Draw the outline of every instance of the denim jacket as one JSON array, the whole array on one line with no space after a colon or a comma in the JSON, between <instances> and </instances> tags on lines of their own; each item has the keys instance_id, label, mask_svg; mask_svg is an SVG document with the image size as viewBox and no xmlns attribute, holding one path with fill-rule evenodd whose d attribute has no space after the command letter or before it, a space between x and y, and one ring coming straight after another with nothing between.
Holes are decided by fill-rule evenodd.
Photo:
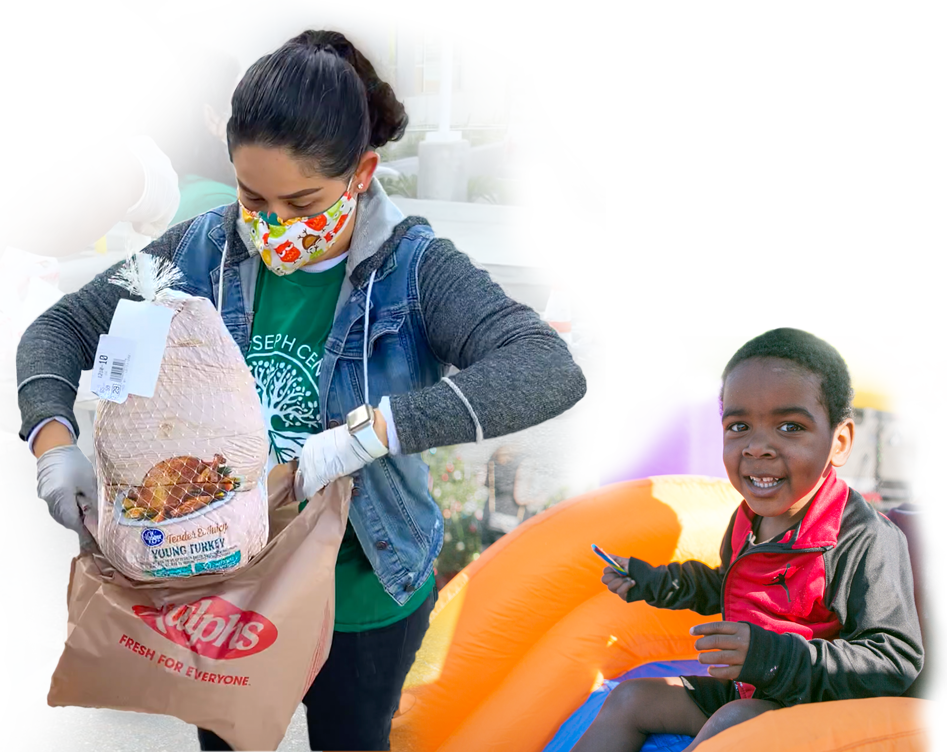
<instances>
[{"instance_id":1,"label":"denim jacket","mask_svg":"<svg viewBox=\"0 0 947 752\"><path fill-rule=\"evenodd\" d=\"M350 517L363 550L388 593L401 604L429 577L443 541L443 518L428 492L428 472L418 453L432 447L450 446L515 433L552 418L573 406L585 394L585 379L559 335L528 307L510 299L490 276L444 238L435 238L426 219L404 216L374 179L360 199L342 286L319 377L323 427L340 426L348 412L364 402L366 364L371 405L388 398L395 434L391 453L356 473ZM130 294L110 283L119 263L76 291L65 296L28 327L17 350L18 397L22 416L20 437L26 441L45 420L58 419L79 435L73 407L81 372L90 369L100 334L107 333L118 302ZM233 203L173 226L144 251L174 262L185 277L180 289L215 301L234 340L246 353L252 329L254 295L260 262ZM371 299L367 342L363 321L369 289ZM452 364L458 371L442 379Z\"/></svg>"},{"instance_id":2,"label":"denim jacket","mask_svg":"<svg viewBox=\"0 0 947 752\"><path fill-rule=\"evenodd\" d=\"M418 454L381 457L355 474L349 517L364 551L385 590L401 605L431 574L443 541L443 516L428 490L428 468ZM428 346L421 321L417 269L423 254L434 235L429 226L416 224L407 231L396 249L372 276L367 363L370 401L376 408L381 397L411 392L437 383L447 371ZM258 254L228 266L224 257L226 241L223 225L224 207L195 218L172 259L185 278L175 287L192 295L207 297L218 305L224 323L245 355L248 351L253 315L253 294L260 261ZM364 317L368 284L362 284L340 303L326 345L319 380L323 429L342 425L348 413L365 402L364 367ZM223 264L223 300L219 299L222 260Z\"/></svg>"}]
</instances>

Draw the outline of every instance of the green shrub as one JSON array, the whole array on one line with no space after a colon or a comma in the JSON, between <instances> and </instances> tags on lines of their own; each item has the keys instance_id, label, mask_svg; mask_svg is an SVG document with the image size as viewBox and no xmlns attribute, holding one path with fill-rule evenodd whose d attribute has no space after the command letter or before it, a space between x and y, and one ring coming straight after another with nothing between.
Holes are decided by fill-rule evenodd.
<instances>
[{"instance_id":1,"label":"green shrub","mask_svg":"<svg viewBox=\"0 0 947 752\"><path fill-rule=\"evenodd\" d=\"M395 177L384 176L378 178L387 195L394 195L403 196L409 198L417 198L417 175L410 175L400 174Z\"/></svg>"},{"instance_id":2,"label":"green shrub","mask_svg":"<svg viewBox=\"0 0 947 752\"><path fill-rule=\"evenodd\" d=\"M481 198L488 203L492 204L496 204L496 178L485 175L475 175L467 181L467 200L471 203Z\"/></svg>"},{"instance_id":3,"label":"green shrub","mask_svg":"<svg viewBox=\"0 0 947 752\"><path fill-rule=\"evenodd\" d=\"M405 159L418 156L418 150L422 141L424 140L425 133L422 131L416 131L404 137L399 144L396 159Z\"/></svg>"},{"instance_id":4,"label":"green shrub","mask_svg":"<svg viewBox=\"0 0 947 752\"><path fill-rule=\"evenodd\" d=\"M482 509L486 496L486 489L478 485L473 474L467 470L455 447L444 447L425 451L421 456L430 469L429 488L444 517L444 545L435 563L435 569L440 577L452 576L479 557L481 550L481 527Z\"/></svg>"}]
</instances>

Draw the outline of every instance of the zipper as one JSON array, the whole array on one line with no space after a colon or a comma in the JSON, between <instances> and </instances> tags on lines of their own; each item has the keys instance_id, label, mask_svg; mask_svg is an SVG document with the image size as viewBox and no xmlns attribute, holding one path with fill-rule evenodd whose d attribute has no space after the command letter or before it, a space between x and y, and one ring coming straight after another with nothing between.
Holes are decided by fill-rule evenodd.
<instances>
[{"instance_id":1,"label":"zipper","mask_svg":"<svg viewBox=\"0 0 947 752\"><path fill-rule=\"evenodd\" d=\"M761 546L754 548L739 555L730 565L725 573L721 588L721 616L723 621L726 621L726 588L730 572L732 572L738 562L750 556L760 553L783 553L790 552L798 554L808 553L825 552L833 547L821 547L801 549L787 549L776 544L762 544ZM744 540L744 549L747 543Z\"/></svg>"}]
</instances>

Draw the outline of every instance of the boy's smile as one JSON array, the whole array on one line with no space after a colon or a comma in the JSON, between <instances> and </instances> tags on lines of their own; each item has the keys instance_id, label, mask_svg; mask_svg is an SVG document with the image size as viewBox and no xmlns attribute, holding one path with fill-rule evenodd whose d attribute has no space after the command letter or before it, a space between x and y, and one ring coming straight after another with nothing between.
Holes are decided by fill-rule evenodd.
<instances>
[{"instance_id":1,"label":"boy's smile","mask_svg":"<svg viewBox=\"0 0 947 752\"><path fill-rule=\"evenodd\" d=\"M741 493L753 512L768 519L761 521L759 540L765 540L792 527L804 514L809 502L823 483L829 465L842 466L849 455L853 434L853 423L849 418L836 427L830 426L828 412L822 402L821 377L783 358L751 358L738 365L726 379L723 394L724 463L731 483Z\"/></svg>"}]
</instances>

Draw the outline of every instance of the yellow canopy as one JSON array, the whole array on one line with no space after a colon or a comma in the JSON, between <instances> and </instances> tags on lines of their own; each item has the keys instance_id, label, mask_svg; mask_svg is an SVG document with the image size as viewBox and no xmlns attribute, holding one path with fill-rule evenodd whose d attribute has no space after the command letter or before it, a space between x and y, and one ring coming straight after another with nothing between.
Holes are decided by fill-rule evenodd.
<instances>
[{"instance_id":1,"label":"yellow canopy","mask_svg":"<svg viewBox=\"0 0 947 752\"><path fill-rule=\"evenodd\" d=\"M928 415L940 415L947 406L947 337L827 337L839 350L851 369L855 390L855 407L869 407L891 413L902 413Z\"/></svg>"}]
</instances>

